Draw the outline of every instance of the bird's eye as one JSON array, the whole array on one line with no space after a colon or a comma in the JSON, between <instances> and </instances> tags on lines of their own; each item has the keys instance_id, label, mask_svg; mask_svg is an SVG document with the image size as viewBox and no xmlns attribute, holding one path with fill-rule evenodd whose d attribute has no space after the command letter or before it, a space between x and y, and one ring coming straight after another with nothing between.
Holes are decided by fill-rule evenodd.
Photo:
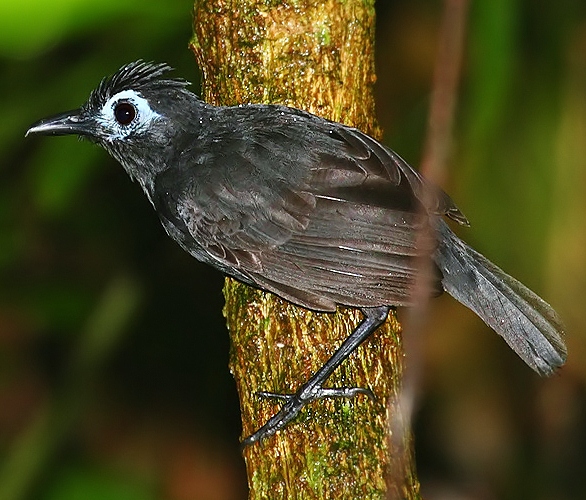
<instances>
[{"instance_id":1,"label":"bird's eye","mask_svg":"<svg viewBox=\"0 0 586 500\"><path fill-rule=\"evenodd\" d=\"M131 123L135 118L137 113L136 109L134 105L128 102L120 102L115 106L114 113L115 118L118 123L122 125L127 125Z\"/></svg>"}]
</instances>

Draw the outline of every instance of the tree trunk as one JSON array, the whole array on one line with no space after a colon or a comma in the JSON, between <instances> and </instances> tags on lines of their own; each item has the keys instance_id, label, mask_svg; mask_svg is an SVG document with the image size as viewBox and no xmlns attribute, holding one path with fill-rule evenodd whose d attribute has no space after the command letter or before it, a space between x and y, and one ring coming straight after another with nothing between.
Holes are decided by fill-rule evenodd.
<instances>
[{"instance_id":1,"label":"tree trunk","mask_svg":"<svg viewBox=\"0 0 586 500\"><path fill-rule=\"evenodd\" d=\"M267 0L198 0L195 5L193 50L203 74L203 98L217 106L245 103L279 103L307 110L323 117L355 126L372 135L380 135L375 123L372 85L375 79L373 50L374 26L374 0L298 0L291 2L274 2ZM371 388L377 401L360 396L353 400L320 400L309 405L296 420L275 435L244 450L251 499L346 499L419 498L419 486L414 469L409 426L390 424L402 421L398 406L400 396L404 354L398 321L392 313L388 321L331 376L327 383L332 387L357 386ZM224 291L226 299L225 313L231 337L231 370L235 377L240 397L244 437L249 435L268 420L279 408L280 404L255 397L257 391L293 393L317 370L352 331L362 317L358 311L340 308L336 314L319 314L292 305L274 296L227 279Z\"/></svg>"}]
</instances>

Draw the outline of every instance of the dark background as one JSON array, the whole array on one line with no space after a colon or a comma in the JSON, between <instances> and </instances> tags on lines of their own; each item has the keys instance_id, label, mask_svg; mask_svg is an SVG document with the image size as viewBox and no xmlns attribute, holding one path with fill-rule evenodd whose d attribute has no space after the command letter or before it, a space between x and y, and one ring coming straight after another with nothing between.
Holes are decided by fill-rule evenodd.
<instances>
[{"instance_id":1,"label":"dark background","mask_svg":"<svg viewBox=\"0 0 586 500\"><path fill-rule=\"evenodd\" d=\"M240 427L235 387L227 368L229 344L222 317L222 276L183 253L165 234L139 187L99 148L70 138L23 138L27 127L39 118L80 105L102 77L135 58L168 62L198 90L199 74L187 45L191 35L191 0L148 2L133 0L67 0L57 1L0 2L0 499L222 500L246 498L244 470L238 449ZM473 224L460 235L555 306L567 323L568 364L552 379L540 379L471 313L446 296L433 302L426 325L424 350L406 361L421 364L423 372L415 424L418 468L427 499L586 499L585 294L586 280L586 1L493 0L472 2L453 147L445 187ZM419 163L425 131L442 1L398 0L377 3L377 107L386 142L415 166Z\"/></svg>"}]
</instances>

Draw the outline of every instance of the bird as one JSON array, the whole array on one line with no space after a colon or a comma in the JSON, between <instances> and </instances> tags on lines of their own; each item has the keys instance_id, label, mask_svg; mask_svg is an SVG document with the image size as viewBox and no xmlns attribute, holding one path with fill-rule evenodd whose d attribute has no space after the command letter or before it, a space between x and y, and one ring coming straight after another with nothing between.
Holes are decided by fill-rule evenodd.
<instances>
[{"instance_id":1,"label":"bird","mask_svg":"<svg viewBox=\"0 0 586 500\"><path fill-rule=\"evenodd\" d=\"M37 121L25 134L77 135L102 147L119 162L130 177L139 184L158 215L166 233L193 257L244 283L275 294L292 303L310 310L333 313L339 305L360 309L364 318L321 369L292 394L258 393L283 400L282 408L242 443L247 446L271 436L291 422L305 405L320 398L371 394L366 388L326 388L322 386L334 370L386 320L391 308L414 305L414 285L419 283L431 297L446 292L474 312L491 328L537 373L548 377L566 362L565 327L553 307L461 240L451 229L446 219L465 226L470 223L447 193L427 180L392 150L359 130L295 108L274 104L246 104L234 106L217 106L206 103L188 89L189 81L166 75L173 69L167 64L138 60L123 66L111 76L103 78L80 108ZM430 276L417 281L422 261L429 262Z\"/></svg>"}]
</instances>

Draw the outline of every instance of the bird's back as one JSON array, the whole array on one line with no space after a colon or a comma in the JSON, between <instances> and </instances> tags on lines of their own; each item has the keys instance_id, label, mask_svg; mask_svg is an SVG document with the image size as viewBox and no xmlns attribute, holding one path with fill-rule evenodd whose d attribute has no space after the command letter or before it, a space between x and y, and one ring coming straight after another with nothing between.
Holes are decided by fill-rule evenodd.
<instances>
[{"instance_id":1,"label":"bird's back","mask_svg":"<svg viewBox=\"0 0 586 500\"><path fill-rule=\"evenodd\" d=\"M274 292L291 301L313 309L334 310L336 304L364 307L380 304L407 305L420 262L417 257L432 254L435 242L427 229L430 218L446 214L465 220L447 195L428 184L399 157L359 131L300 111L278 106L257 105L228 108L214 108L202 120L206 130L192 133L197 140L185 140L186 147L179 150L167 169L155 182L157 207L170 234L195 256L239 278ZM440 273L431 283L432 292L440 293Z\"/></svg>"}]
</instances>

